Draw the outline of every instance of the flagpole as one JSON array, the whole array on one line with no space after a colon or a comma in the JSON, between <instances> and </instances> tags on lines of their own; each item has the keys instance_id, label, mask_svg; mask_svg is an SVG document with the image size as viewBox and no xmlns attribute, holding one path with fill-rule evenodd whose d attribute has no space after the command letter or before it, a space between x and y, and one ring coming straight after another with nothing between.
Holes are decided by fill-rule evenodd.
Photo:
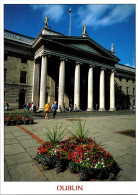
<instances>
[{"instance_id":1,"label":"flagpole","mask_svg":"<svg viewBox=\"0 0 138 195\"><path fill-rule=\"evenodd\" d=\"M70 13L70 19L69 32L69 36L71 36L71 11Z\"/></svg>"}]
</instances>

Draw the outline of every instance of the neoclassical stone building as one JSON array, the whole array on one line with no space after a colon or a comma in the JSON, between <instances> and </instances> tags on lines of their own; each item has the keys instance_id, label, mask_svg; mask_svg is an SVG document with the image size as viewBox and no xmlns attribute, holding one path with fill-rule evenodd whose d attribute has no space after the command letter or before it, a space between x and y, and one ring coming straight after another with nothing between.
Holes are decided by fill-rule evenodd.
<instances>
[{"instance_id":1,"label":"neoclassical stone building","mask_svg":"<svg viewBox=\"0 0 138 195\"><path fill-rule=\"evenodd\" d=\"M96 104L98 104L99 111L109 110L112 111L121 106L123 110L128 105L135 105L135 69L121 64L119 64L119 59L115 56L113 43L111 47L111 51L107 50L100 45L88 36L87 37L86 27L81 36L67 36L54 31L48 28L46 22L44 27L36 38L33 38L9 31L5 29L4 36L4 98L9 104L11 108L22 108L25 101L27 103L32 101L41 111L48 100L51 104L56 100L60 109L69 107L69 104L75 105L76 103L78 109L90 111L96 109Z\"/></svg>"}]
</instances>

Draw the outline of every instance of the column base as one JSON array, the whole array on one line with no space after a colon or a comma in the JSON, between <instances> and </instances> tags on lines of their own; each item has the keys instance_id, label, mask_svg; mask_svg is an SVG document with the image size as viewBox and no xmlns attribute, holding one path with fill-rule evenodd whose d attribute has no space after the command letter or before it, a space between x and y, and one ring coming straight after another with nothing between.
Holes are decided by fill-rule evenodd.
<instances>
[{"instance_id":1,"label":"column base","mask_svg":"<svg viewBox=\"0 0 138 195\"><path fill-rule=\"evenodd\" d=\"M63 109L64 108L59 108L58 107L57 112L65 112L65 108Z\"/></svg>"},{"instance_id":2,"label":"column base","mask_svg":"<svg viewBox=\"0 0 138 195\"><path fill-rule=\"evenodd\" d=\"M99 108L98 112L99 111L106 111L106 109L104 108Z\"/></svg>"},{"instance_id":3,"label":"column base","mask_svg":"<svg viewBox=\"0 0 138 195\"><path fill-rule=\"evenodd\" d=\"M92 108L87 108L86 112L87 111L96 111Z\"/></svg>"},{"instance_id":4,"label":"column base","mask_svg":"<svg viewBox=\"0 0 138 195\"><path fill-rule=\"evenodd\" d=\"M115 108L110 108L109 111L115 111L117 109Z\"/></svg>"},{"instance_id":5,"label":"column base","mask_svg":"<svg viewBox=\"0 0 138 195\"><path fill-rule=\"evenodd\" d=\"M60 110L58 107L57 112L62 112L61 109Z\"/></svg>"},{"instance_id":6,"label":"column base","mask_svg":"<svg viewBox=\"0 0 138 195\"><path fill-rule=\"evenodd\" d=\"M43 111L44 113L44 108L39 108L38 111L41 112Z\"/></svg>"}]
</instances>

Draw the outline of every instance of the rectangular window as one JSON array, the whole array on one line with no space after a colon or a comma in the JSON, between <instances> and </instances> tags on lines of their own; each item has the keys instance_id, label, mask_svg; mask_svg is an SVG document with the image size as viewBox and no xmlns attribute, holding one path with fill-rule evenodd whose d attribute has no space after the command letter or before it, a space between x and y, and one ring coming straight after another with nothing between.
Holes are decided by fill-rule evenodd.
<instances>
[{"instance_id":1,"label":"rectangular window","mask_svg":"<svg viewBox=\"0 0 138 195\"><path fill-rule=\"evenodd\" d=\"M8 69L4 68L4 82L6 82L6 78L7 70Z\"/></svg>"},{"instance_id":2,"label":"rectangular window","mask_svg":"<svg viewBox=\"0 0 138 195\"><path fill-rule=\"evenodd\" d=\"M25 56L24 55L21 59L21 63L23 63L27 64L27 57Z\"/></svg>"},{"instance_id":3,"label":"rectangular window","mask_svg":"<svg viewBox=\"0 0 138 195\"><path fill-rule=\"evenodd\" d=\"M28 74L24 71L21 71L20 74L20 83L26 83L26 74Z\"/></svg>"}]
</instances>

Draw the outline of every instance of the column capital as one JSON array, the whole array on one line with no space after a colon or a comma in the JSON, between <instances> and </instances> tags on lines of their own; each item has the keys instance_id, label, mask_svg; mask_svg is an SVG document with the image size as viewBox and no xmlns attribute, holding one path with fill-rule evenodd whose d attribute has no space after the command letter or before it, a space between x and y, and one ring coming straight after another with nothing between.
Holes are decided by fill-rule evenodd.
<instances>
[{"instance_id":1,"label":"column capital","mask_svg":"<svg viewBox=\"0 0 138 195\"><path fill-rule=\"evenodd\" d=\"M115 69L111 69L112 74L114 72L115 74L116 70Z\"/></svg>"},{"instance_id":2,"label":"column capital","mask_svg":"<svg viewBox=\"0 0 138 195\"><path fill-rule=\"evenodd\" d=\"M106 68L101 67L101 70L106 70Z\"/></svg>"},{"instance_id":3,"label":"column capital","mask_svg":"<svg viewBox=\"0 0 138 195\"><path fill-rule=\"evenodd\" d=\"M43 53L42 52L41 57L44 56L49 57L50 59L50 54L47 54Z\"/></svg>"},{"instance_id":4,"label":"column capital","mask_svg":"<svg viewBox=\"0 0 138 195\"><path fill-rule=\"evenodd\" d=\"M95 66L90 64L88 64L90 68L91 67L95 68Z\"/></svg>"},{"instance_id":5,"label":"column capital","mask_svg":"<svg viewBox=\"0 0 138 195\"><path fill-rule=\"evenodd\" d=\"M68 59L64 58L60 58L60 61L68 61Z\"/></svg>"},{"instance_id":6,"label":"column capital","mask_svg":"<svg viewBox=\"0 0 138 195\"><path fill-rule=\"evenodd\" d=\"M76 60L76 65L82 65L82 63L77 61Z\"/></svg>"}]
</instances>

